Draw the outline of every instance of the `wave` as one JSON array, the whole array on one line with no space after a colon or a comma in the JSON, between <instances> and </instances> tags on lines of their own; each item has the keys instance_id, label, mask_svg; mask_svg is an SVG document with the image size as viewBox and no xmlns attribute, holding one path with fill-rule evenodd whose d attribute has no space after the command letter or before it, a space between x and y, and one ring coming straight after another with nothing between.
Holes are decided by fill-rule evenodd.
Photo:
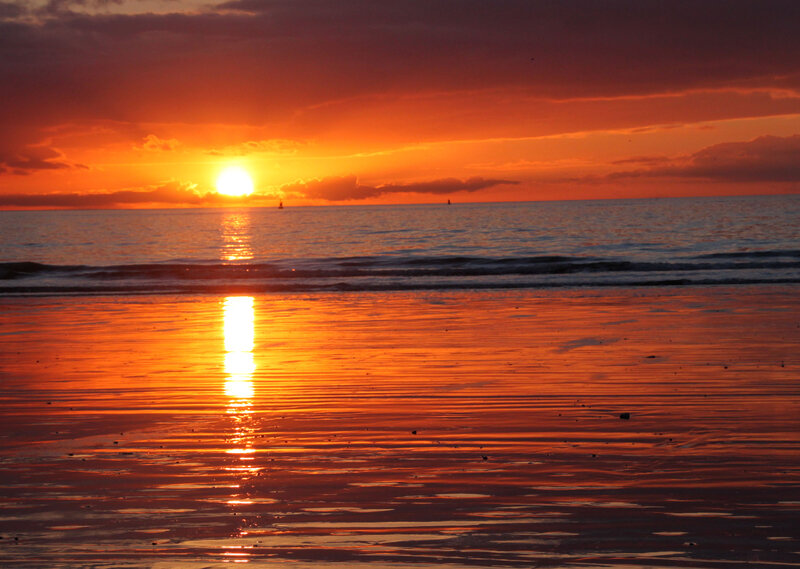
<instances>
[{"instance_id":1,"label":"wave","mask_svg":"<svg viewBox=\"0 0 800 569\"><path fill-rule=\"evenodd\" d=\"M800 250L773 250L771 251L756 251L734 252L724 252L714 253L697 256L694 258L701 259L731 259L764 258L785 258L800 259Z\"/></svg>"},{"instance_id":2,"label":"wave","mask_svg":"<svg viewBox=\"0 0 800 569\"><path fill-rule=\"evenodd\" d=\"M251 292L345 290L404 290L441 288L513 288L591 286L631 286L800 282L800 250L716 253L668 260L652 260L551 255L509 257L388 255L332 258L291 259L266 262L177 262L111 265L107 266L75 265L54 265L28 261L0 263L0 294L117 293L195 293L237 290Z\"/></svg>"}]
</instances>

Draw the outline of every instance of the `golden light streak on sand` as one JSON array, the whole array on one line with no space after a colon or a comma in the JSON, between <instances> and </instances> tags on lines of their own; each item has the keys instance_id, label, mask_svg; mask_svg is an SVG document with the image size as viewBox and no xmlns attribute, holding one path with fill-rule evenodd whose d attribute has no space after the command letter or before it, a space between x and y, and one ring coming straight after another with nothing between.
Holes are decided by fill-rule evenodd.
<instances>
[{"instance_id":1,"label":"golden light streak on sand","mask_svg":"<svg viewBox=\"0 0 800 569\"><path fill-rule=\"evenodd\" d=\"M227 412L234 420L234 431L228 442L234 446L225 453L239 456L241 460L252 460L247 455L254 453L253 445L252 406L255 393L253 375L256 370L253 352L255 335L255 314L253 297L227 297L223 303L224 367L227 377L225 381L224 391L229 400Z\"/></svg>"},{"instance_id":2,"label":"golden light streak on sand","mask_svg":"<svg viewBox=\"0 0 800 569\"><path fill-rule=\"evenodd\" d=\"M243 353L252 352L254 345L254 324L255 318L253 297L246 296L244 297L227 297L224 302L224 344L226 352Z\"/></svg>"}]
</instances>

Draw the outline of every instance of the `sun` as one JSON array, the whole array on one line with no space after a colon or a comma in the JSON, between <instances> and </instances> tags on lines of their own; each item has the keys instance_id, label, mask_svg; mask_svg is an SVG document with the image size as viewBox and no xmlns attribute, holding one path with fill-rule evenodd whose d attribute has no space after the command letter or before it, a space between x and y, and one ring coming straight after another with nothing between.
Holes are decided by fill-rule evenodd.
<instances>
[{"instance_id":1,"label":"sun","mask_svg":"<svg viewBox=\"0 0 800 569\"><path fill-rule=\"evenodd\" d=\"M254 188L252 179L246 170L237 166L232 166L223 170L218 177L216 183L217 192L224 195L231 196L246 196L251 194Z\"/></svg>"}]
</instances>

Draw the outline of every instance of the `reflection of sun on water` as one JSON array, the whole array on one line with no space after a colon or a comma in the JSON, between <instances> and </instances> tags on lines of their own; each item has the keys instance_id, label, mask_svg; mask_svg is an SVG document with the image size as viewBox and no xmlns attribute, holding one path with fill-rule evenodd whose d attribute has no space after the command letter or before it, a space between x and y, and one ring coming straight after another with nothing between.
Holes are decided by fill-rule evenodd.
<instances>
[{"instance_id":1,"label":"reflection of sun on water","mask_svg":"<svg viewBox=\"0 0 800 569\"><path fill-rule=\"evenodd\" d=\"M253 400L255 392L253 378L256 368L253 351L255 335L255 314L253 297L227 297L223 303L224 365L226 376L224 391L228 399L227 413L233 423L233 430L227 440L230 448L225 452L239 458L236 463L225 467L226 471L244 479L257 473L261 468L252 464L255 454L254 442L257 430L254 425ZM238 510L253 503L248 494L235 492L227 502L231 508ZM231 563L248 563L249 552L227 550L223 554ZM247 535L247 531L240 529L239 536ZM240 550L242 546L231 546Z\"/></svg>"},{"instance_id":2,"label":"reflection of sun on water","mask_svg":"<svg viewBox=\"0 0 800 569\"><path fill-rule=\"evenodd\" d=\"M255 366L253 354L249 352L229 352L225 354L225 370L228 375L225 386L225 392L228 397L234 399L251 399L254 394L254 390L252 380L252 375L255 370Z\"/></svg>"},{"instance_id":3,"label":"reflection of sun on water","mask_svg":"<svg viewBox=\"0 0 800 569\"><path fill-rule=\"evenodd\" d=\"M249 353L251 358L254 345L254 297L227 297L224 302L224 339L226 353ZM250 370L244 373L252 374L254 370Z\"/></svg>"},{"instance_id":4,"label":"reflection of sun on water","mask_svg":"<svg viewBox=\"0 0 800 569\"><path fill-rule=\"evenodd\" d=\"M227 297L223 305L224 315L223 324L225 353L224 360L224 368L227 375L225 383L225 394L229 399L227 411L235 422L234 433L229 441L233 446L227 453L240 455L240 460L252 460L254 431L251 425L252 417L252 399L254 395L253 375L256 368L253 354L254 342L254 297ZM229 469L246 471L259 470L247 467L237 467Z\"/></svg>"},{"instance_id":5,"label":"reflection of sun on water","mask_svg":"<svg viewBox=\"0 0 800 569\"><path fill-rule=\"evenodd\" d=\"M249 212L245 210L238 210L234 211L226 211L222 220L222 224L221 228L223 241L221 255L222 259L226 261L241 261L248 260L253 258L253 252L251 246L252 238L250 216Z\"/></svg>"}]
</instances>

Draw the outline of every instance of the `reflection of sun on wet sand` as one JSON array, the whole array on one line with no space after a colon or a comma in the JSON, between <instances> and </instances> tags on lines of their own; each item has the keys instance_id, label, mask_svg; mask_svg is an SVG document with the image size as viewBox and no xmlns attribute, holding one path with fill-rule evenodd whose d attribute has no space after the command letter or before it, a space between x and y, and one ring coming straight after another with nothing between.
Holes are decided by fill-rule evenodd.
<instances>
[{"instance_id":1,"label":"reflection of sun on wet sand","mask_svg":"<svg viewBox=\"0 0 800 569\"><path fill-rule=\"evenodd\" d=\"M253 375L256 369L253 353L254 343L254 324L255 318L253 297L227 297L223 303L224 317L223 331L225 352L224 357L224 368L227 375L225 383L225 392L227 396L235 400L245 400L253 398Z\"/></svg>"},{"instance_id":2,"label":"reflection of sun on wet sand","mask_svg":"<svg viewBox=\"0 0 800 569\"><path fill-rule=\"evenodd\" d=\"M224 314L223 323L225 352L224 357L224 367L226 375L224 393L229 398L227 413L233 422L233 429L228 438L229 449L225 452L238 457L238 463L225 467L226 471L254 474L262 468L253 465L255 449L254 442L257 428L254 423L253 410L253 400L255 393L253 382L253 375L256 369L253 353L254 343L254 325L255 321L254 302L253 297L227 297L223 305ZM251 500L236 492L227 503L234 507L253 504Z\"/></svg>"},{"instance_id":3,"label":"reflection of sun on wet sand","mask_svg":"<svg viewBox=\"0 0 800 569\"><path fill-rule=\"evenodd\" d=\"M161 299L3 299L4 330L15 338L14 350L0 353L3 380L1 565L26 568L56 566L213 566L238 559L257 567L328 561L376 568L402 565L468 567L592 566L701 567L750 563L797 566L800 471L800 397L796 391L799 300L795 286L765 290L717 287L638 291L472 292ZM128 357L121 367L109 354Z\"/></svg>"}]
</instances>

